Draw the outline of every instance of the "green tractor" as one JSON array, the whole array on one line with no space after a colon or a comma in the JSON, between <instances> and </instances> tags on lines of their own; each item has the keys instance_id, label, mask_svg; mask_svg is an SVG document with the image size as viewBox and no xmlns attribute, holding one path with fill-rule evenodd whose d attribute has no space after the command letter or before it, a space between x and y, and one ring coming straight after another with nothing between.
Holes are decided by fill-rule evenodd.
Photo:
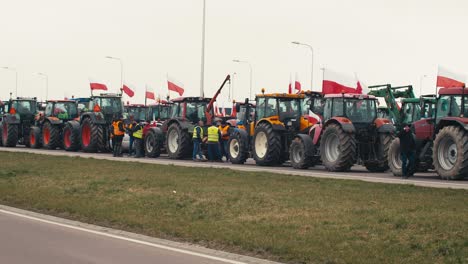
<instances>
[{"instance_id":1,"label":"green tractor","mask_svg":"<svg viewBox=\"0 0 468 264\"><path fill-rule=\"evenodd\" d=\"M36 117L34 126L31 127L30 142L30 148L37 148L44 147L48 149L63 148L63 132L64 124L69 121L78 119L79 115L76 101L66 100L48 100L45 105L44 113L39 113Z\"/></svg>"},{"instance_id":2,"label":"green tractor","mask_svg":"<svg viewBox=\"0 0 468 264\"><path fill-rule=\"evenodd\" d=\"M7 147L16 147L17 143L24 145L29 146L30 128L34 121L34 119L37 109L37 98L30 98L18 97L15 99L11 99L3 105L2 114L0 124L1 137L0 138L0 145Z\"/></svg>"},{"instance_id":3,"label":"green tractor","mask_svg":"<svg viewBox=\"0 0 468 264\"><path fill-rule=\"evenodd\" d=\"M370 92L369 90L368 95L372 95L378 98L383 98L388 106L382 107L379 106L378 111L378 117L383 118L387 118L393 121L393 123L398 124L400 117L400 106L396 99L399 98L405 99L406 98L416 98L412 85L393 87L389 84L382 85L369 86Z\"/></svg>"}]
</instances>

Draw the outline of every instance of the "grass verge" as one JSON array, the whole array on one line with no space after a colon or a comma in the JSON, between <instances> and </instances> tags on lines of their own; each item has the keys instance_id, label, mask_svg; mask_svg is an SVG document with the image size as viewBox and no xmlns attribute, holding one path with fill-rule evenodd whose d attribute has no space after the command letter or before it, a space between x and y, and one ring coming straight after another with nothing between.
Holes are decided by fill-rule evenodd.
<instances>
[{"instance_id":1,"label":"grass verge","mask_svg":"<svg viewBox=\"0 0 468 264\"><path fill-rule=\"evenodd\" d=\"M212 248L292 263L468 263L468 190L437 189L402 185L381 184L347 180L321 179L261 173L250 173L227 170L192 168L78 158L49 156L21 153L0 152L0 203L90 223L131 231L161 238L197 243Z\"/></svg>"}]
</instances>

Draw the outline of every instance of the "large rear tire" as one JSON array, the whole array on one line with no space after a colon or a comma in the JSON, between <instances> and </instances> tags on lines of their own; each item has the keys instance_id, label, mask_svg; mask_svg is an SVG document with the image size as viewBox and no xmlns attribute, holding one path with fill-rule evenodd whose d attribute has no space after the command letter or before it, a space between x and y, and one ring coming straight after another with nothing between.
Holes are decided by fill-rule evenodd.
<instances>
[{"instance_id":1,"label":"large rear tire","mask_svg":"<svg viewBox=\"0 0 468 264\"><path fill-rule=\"evenodd\" d=\"M45 122L43 126L42 133L42 141L43 145L45 148L55 150L56 148L61 146L60 129L57 125L53 125L49 122Z\"/></svg>"},{"instance_id":2,"label":"large rear tire","mask_svg":"<svg viewBox=\"0 0 468 264\"><path fill-rule=\"evenodd\" d=\"M151 128L145 136L144 141L144 150L147 157L152 158L156 158L160 156L162 147L161 140L156 133Z\"/></svg>"},{"instance_id":3,"label":"large rear tire","mask_svg":"<svg viewBox=\"0 0 468 264\"><path fill-rule=\"evenodd\" d=\"M390 169L394 176L402 176L402 164L400 150L400 140L399 138L395 138L392 142L389 148L388 157L388 164Z\"/></svg>"},{"instance_id":4,"label":"large rear tire","mask_svg":"<svg viewBox=\"0 0 468 264\"><path fill-rule=\"evenodd\" d=\"M82 123L81 126L81 146L83 151L89 153L95 153L98 151L98 147L103 144L102 143L104 139L103 138L103 127L92 122L90 118L85 118Z\"/></svg>"},{"instance_id":5,"label":"large rear tire","mask_svg":"<svg viewBox=\"0 0 468 264\"><path fill-rule=\"evenodd\" d=\"M267 123L260 123L255 129L253 141L253 155L257 165L263 166L267 166L280 165L283 152L281 142L281 137L279 133L273 129L271 125Z\"/></svg>"},{"instance_id":6,"label":"large rear tire","mask_svg":"<svg viewBox=\"0 0 468 264\"><path fill-rule=\"evenodd\" d=\"M240 130L236 130L230 135L230 139L228 144L228 148L230 160L232 164L244 164L248 158L249 157L248 148L248 140L247 136L243 136L243 132L240 131Z\"/></svg>"},{"instance_id":7,"label":"large rear tire","mask_svg":"<svg viewBox=\"0 0 468 264\"><path fill-rule=\"evenodd\" d=\"M191 142L190 135L187 131L182 129L178 123L172 123L168 129L166 143L168 155L170 159L183 159L191 155L192 146Z\"/></svg>"},{"instance_id":8,"label":"large rear tire","mask_svg":"<svg viewBox=\"0 0 468 264\"><path fill-rule=\"evenodd\" d=\"M29 140L30 142L30 147L36 149L41 148L42 144L42 138L41 131L39 127L34 126L32 127L31 127Z\"/></svg>"},{"instance_id":9,"label":"large rear tire","mask_svg":"<svg viewBox=\"0 0 468 264\"><path fill-rule=\"evenodd\" d=\"M454 126L448 126L441 129L437 135L434 142L433 155L434 166L436 171L441 178L449 180L458 180L462 179L468 175L468 133L462 128Z\"/></svg>"},{"instance_id":10,"label":"large rear tire","mask_svg":"<svg viewBox=\"0 0 468 264\"><path fill-rule=\"evenodd\" d=\"M393 134L387 133L379 133L378 138L379 136L379 142L377 146L376 145L377 162L368 162L370 163L365 162L364 164L368 171L373 172L384 172L388 170L389 168L389 150L391 145L394 138Z\"/></svg>"},{"instance_id":11,"label":"large rear tire","mask_svg":"<svg viewBox=\"0 0 468 264\"><path fill-rule=\"evenodd\" d=\"M296 137L292 142L290 148L290 157L289 157L292 167L296 169L307 169L310 167L314 166L314 160L313 153L314 153L313 149L307 149L311 146L308 147L303 141L300 137Z\"/></svg>"},{"instance_id":12,"label":"large rear tire","mask_svg":"<svg viewBox=\"0 0 468 264\"><path fill-rule=\"evenodd\" d=\"M18 125L14 124L9 124L5 122L3 122L2 127L2 140L3 146L8 147L16 147L18 140L19 129Z\"/></svg>"},{"instance_id":13,"label":"large rear tire","mask_svg":"<svg viewBox=\"0 0 468 264\"><path fill-rule=\"evenodd\" d=\"M328 171L348 171L356 163L357 155L357 151L356 140L353 134L347 133L340 126L336 124L331 124L326 127L321 139L320 148L321 157L322 163Z\"/></svg>"},{"instance_id":14,"label":"large rear tire","mask_svg":"<svg viewBox=\"0 0 468 264\"><path fill-rule=\"evenodd\" d=\"M63 132L63 146L66 151L75 151L79 150L80 146L80 127L78 122L74 121L69 121L64 125Z\"/></svg>"}]
</instances>

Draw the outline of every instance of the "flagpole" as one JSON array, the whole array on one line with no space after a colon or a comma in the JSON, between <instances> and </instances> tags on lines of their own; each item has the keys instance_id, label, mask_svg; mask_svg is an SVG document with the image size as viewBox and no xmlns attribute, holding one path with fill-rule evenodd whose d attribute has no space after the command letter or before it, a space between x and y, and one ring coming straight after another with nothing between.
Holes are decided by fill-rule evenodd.
<instances>
[{"instance_id":1,"label":"flagpole","mask_svg":"<svg viewBox=\"0 0 468 264\"><path fill-rule=\"evenodd\" d=\"M203 0L203 12L202 31L202 42L201 61L201 70L200 89L200 97L204 97L204 74L205 54L205 35L206 15L206 0Z\"/></svg>"}]
</instances>

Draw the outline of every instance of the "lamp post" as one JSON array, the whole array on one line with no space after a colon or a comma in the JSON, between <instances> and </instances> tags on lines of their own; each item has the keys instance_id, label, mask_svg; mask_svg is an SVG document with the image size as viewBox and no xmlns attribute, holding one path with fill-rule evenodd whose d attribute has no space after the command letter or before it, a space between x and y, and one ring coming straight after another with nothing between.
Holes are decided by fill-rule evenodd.
<instances>
[{"instance_id":1,"label":"lamp post","mask_svg":"<svg viewBox=\"0 0 468 264\"><path fill-rule=\"evenodd\" d=\"M309 48L311 52L311 85L310 89L313 89L313 73L314 57L314 50L312 46L308 44L299 42L297 41L293 41L292 44L298 45L305 46Z\"/></svg>"},{"instance_id":2,"label":"lamp post","mask_svg":"<svg viewBox=\"0 0 468 264\"><path fill-rule=\"evenodd\" d=\"M45 77L46 83L46 94L45 99L48 100L48 75L44 73L39 72L35 74L37 74L37 75Z\"/></svg>"},{"instance_id":3,"label":"lamp post","mask_svg":"<svg viewBox=\"0 0 468 264\"><path fill-rule=\"evenodd\" d=\"M113 60L118 60L120 62L121 70L121 84L120 89L123 89L123 60L120 58L110 56L106 56L105 58Z\"/></svg>"},{"instance_id":4,"label":"lamp post","mask_svg":"<svg viewBox=\"0 0 468 264\"><path fill-rule=\"evenodd\" d=\"M236 59L234 59L233 62L240 63L245 63L249 65L250 73L250 82L249 95L249 99L251 99L252 95L252 83L253 73L252 66L250 62Z\"/></svg>"},{"instance_id":5,"label":"lamp post","mask_svg":"<svg viewBox=\"0 0 468 264\"><path fill-rule=\"evenodd\" d=\"M15 97L19 96L18 95L17 93L18 83L18 72L15 68L7 67L0 67L3 69L13 71L15 72Z\"/></svg>"}]
</instances>

